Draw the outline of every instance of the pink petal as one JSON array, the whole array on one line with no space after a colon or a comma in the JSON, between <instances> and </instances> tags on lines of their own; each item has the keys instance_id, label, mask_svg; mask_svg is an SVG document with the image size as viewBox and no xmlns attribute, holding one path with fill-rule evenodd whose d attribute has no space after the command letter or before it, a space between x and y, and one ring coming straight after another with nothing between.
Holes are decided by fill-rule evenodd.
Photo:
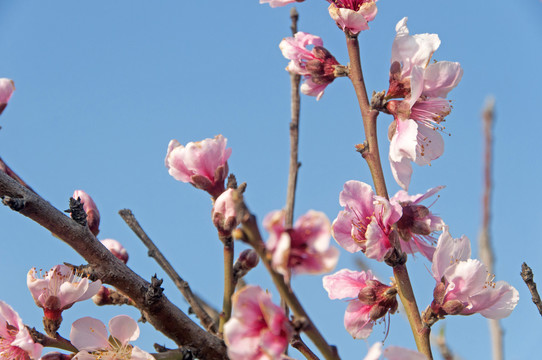
<instances>
[{"instance_id":1,"label":"pink petal","mask_svg":"<svg viewBox=\"0 0 542 360\"><path fill-rule=\"evenodd\" d=\"M354 339L364 339L368 338L371 333L374 322L370 320L369 316L369 312L371 307L363 304L359 301L354 300L349 303L346 310L344 320L344 325L346 329Z\"/></svg>"},{"instance_id":2,"label":"pink petal","mask_svg":"<svg viewBox=\"0 0 542 360\"><path fill-rule=\"evenodd\" d=\"M262 4L269 3L270 7L274 8L275 7L279 7L284 6L290 3L296 2L296 0L260 0L260 2L258 3Z\"/></svg>"},{"instance_id":3,"label":"pink petal","mask_svg":"<svg viewBox=\"0 0 542 360\"><path fill-rule=\"evenodd\" d=\"M426 356L416 351L395 346L390 346L384 350L384 357L390 360L427 360Z\"/></svg>"},{"instance_id":4,"label":"pink petal","mask_svg":"<svg viewBox=\"0 0 542 360\"><path fill-rule=\"evenodd\" d=\"M111 335L120 341L124 345L128 344L130 341L134 341L139 337L140 331L138 326L135 320L130 317L126 315L119 315L112 318L109 322L109 327Z\"/></svg>"},{"instance_id":5,"label":"pink petal","mask_svg":"<svg viewBox=\"0 0 542 360\"><path fill-rule=\"evenodd\" d=\"M370 270L366 272L364 271L359 272L346 269L342 269L334 274L323 277L323 287L328 293L330 299L341 299L348 298L353 299L358 297L359 291L365 287L368 280L377 279Z\"/></svg>"},{"instance_id":6,"label":"pink petal","mask_svg":"<svg viewBox=\"0 0 542 360\"><path fill-rule=\"evenodd\" d=\"M430 164L432 160L439 158L444 152L444 142L442 137L435 127L431 126L430 127L422 125L418 126L418 138L417 136L418 143L416 157L414 160L417 164L421 166Z\"/></svg>"},{"instance_id":7,"label":"pink petal","mask_svg":"<svg viewBox=\"0 0 542 360\"><path fill-rule=\"evenodd\" d=\"M322 212L310 210L306 214L302 215L295 223L294 228L299 237L303 239L303 243L306 244L318 252L324 252L329 248L331 225L327 216Z\"/></svg>"},{"instance_id":8,"label":"pink petal","mask_svg":"<svg viewBox=\"0 0 542 360\"><path fill-rule=\"evenodd\" d=\"M440 97L445 98L449 92L459 84L463 74L463 70L458 62L440 61L439 62L428 65L424 74L424 86L423 95L430 97Z\"/></svg>"},{"instance_id":9,"label":"pink petal","mask_svg":"<svg viewBox=\"0 0 542 360\"><path fill-rule=\"evenodd\" d=\"M408 191L409 184L411 179L412 171L412 167L411 162L408 158L404 157L398 162L394 162L390 157L390 164L393 176L399 186Z\"/></svg>"},{"instance_id":10,"label":"pink petal","mask_svg":"<svg viewBox=\"0 0 542 360\"><path fill-rule=\"evenodd\" d=\"M90 351L102 349L109 349L110 347L108 340L108 334L105 325L97 319L89 317L84 317L77 320L72 324L70 335L70 340L75 347L81 351L86 350Z\"/></svg>"},{"instance_id":11,"label":"pink petal","mask_svg":"<svg viewBox=\"0 0 542 360\"><path fill-rule=\"evenodd\" d=\"M382 261L387 253L392 249L392 245L390 243L387 235L382 229L374 217L370 224L368 225L366 235L367 239L365 255L369 258L374 259L378 261Z\"/></svg>"},{"instance_id":12,"label":"pink petal","mask_svg":"<svg viewBox=\"0 0 542 360\"><path fill-rule=\"evenodd\" d=\"M4 103L4 105L8 103L15 89L14 83L13 80L5 78L0 78L0 105Z\"/></svg>"},{"instance_id":13,"label":"pink petal","mask_svg":"<svg viewBox=\"0 0 542 360\"><path fill-rule=\"evenodd\" d=\"M364 358L363 360L379 360L382 353L382 342L376 342L376 343L372 345L367 354Z\"/></svg>"},{"instance_id":14,"label":"pink petal","mask_svg":"<svg viewBox=\"0 0 542 360\"><path fill-rule=\"evenodd\" d=\"M352 253L362 250L359 243L355 242L352 236L353 224L354 219L355 221L355 216L352 212L346 211L340 211L337 217L334 221L332 225L332 236L341 247L348 251Z\"/></svg>"},{"instance_id":15,"label":"pink petal","mask_svg":"<svg viewBox=\"0 0 542 360\"><path fill-rule=\"evenodd\" d=\"M353 209L359 212L361 216L371 216L374 211L373 197L374 193L370 185L359 181L351 180L345 183L339 197L339 201L340 205L345 207L348 209Z\"/></svg>"},{"instance_id":16,"label":"pink petal","mask_svg":"<svg viewBox=\"0 0 542 360\"><path fill-rule=\"evenodd\" d=\"M473 308L480 312L484 317L492 319L500 319L509 316L519 301L519 293L514 287L503 281L498 281L494 286L486 288L484 292L475 295L470 298L473 304Z\"/></svg>"},{"instance_id":17,"label":"pink petal","mask_svg":"<svg viewBox=\"0 0 542 360\"><path fill-rule=\"evenodd\" d=\"M413 66L420 66L424 68L427 66L433 53L437 50L440 45L440 40L437 34L419 34L411 36L407 27L407 16L397 23L396 28L397 35L396 36L392 46L392 56L391 61L392 63L396 61L403 65L403 76L409 76Z\"/></svg>"},{"instance_id":18,"label":"pink petal","mask_svg":"<svg viewBox=\"0 0 542 360\"><path fill-rule=\"evenodd\" d=\"M290 237L285 231L280 237L272 253L272 264L275 270L280 273L287 276L289 272L288 270L289 268L288 264L289 260L291 246L291 242Z\"/></svg>"},{"instance_id":19,"label":"pink petal","mask_svg":"<svg viewBox=\"0 0 542 360\"><path fill-rule=\"evenodd\" d=\"M448 230L448 227L444 227L443 231L439 238L436 250L433 256L432 272L436 280L440 281L446 270L450 265L460 261L464 261L470 258L471 254L470 240L467 237L463 236L457 239L452 238Z\"/></svg>"},{"instance_id":20,"label":"pink petal","mask_svg":"<svg viewBox=\"0 0 542 360\"><path fill-rule=\"evenodd\" d=\"M329 84L317 84L312 81L311 77L306 77L304 83L301 85L300 90L303 94L310 96L316 96L316 101L320 100L324 93L325 88Z\"/></svg>"},{"instance_id":21,"label":"pink petal","mask_svg":"<svg viewBox=\"0 0 542 360\"><path fill-rule=\"evenodd\" d=\"M331 17L343 30L343 31L347 29L354 34L356 34L363 30L369 29L368 22L364 15L365 11L369 16L376 15L376 5L373 3L375 10L371 9L364 10L362 13L361 9L357 12L350 9L342 8L338 8L335 4L331 3L328 9L329 13Z\"/></svg>"}]
</instances>

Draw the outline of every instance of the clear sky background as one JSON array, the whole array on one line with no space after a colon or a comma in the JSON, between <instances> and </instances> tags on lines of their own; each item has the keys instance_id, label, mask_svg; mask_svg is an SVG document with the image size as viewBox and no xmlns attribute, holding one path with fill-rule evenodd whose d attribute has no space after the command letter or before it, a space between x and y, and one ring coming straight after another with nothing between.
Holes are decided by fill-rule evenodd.
<instances>
[{"instance_id":1,"label":"clear sky background","mask_svg":"<svg viewBox=\"0 0 542 360\"><path fill-rule=\"evenodd\" d=\"M113 238L123 242L130 254L128 265L148 280L154 273L166 277L116 212L129 207L152 238L196 292L218 308L222 301L222 248L210 220L211 203L207 194L169 176L163 164L168 143L173 137L184 143L224 134L233 152L228 165L240 182L247 181L246 201L261 220L270 211L283 207L285 201L289 144L289 76L277 44L290 33L289 7L272 9L256 0L231 2L221 1L15 1L0 1L0 76L14 79L17 89L0 120L0 156L41 195L59 209L66 209L73 190L82 188L94 198L102 215L100 239ZM482 127L480 112L488 94L496 98L494 193L492 231L496 255L496 279L510 282L520 292L520 303L509 318L504 319L506 359L532 359L539 351L542 321L519 274L524 260L534 269L536 279L542 285L542 217L540 191L541 166L540 153L541 116L542 4L536 0L451 2L427 0L403 1L379 0L379 15L360 36L362 62L369 92L387 89L391 49L396 23L406 15L411 33L437 33L443 42L433 58L461 62L465 72L460 85L450 93L454 108L447 120L446 153L430 167L414 167L410 193L420 193L438 185L447 185L432 210L441 215L455 238L465 233L472 241L475 256L481 219L482 159ZM336 79L319 102L303 95L301 104L300 167L296 218L311 208L325 212L332 222L340 209L337 199L345 181L355 179L371 183L367 166L353 147L365 139L353 88L347 79ZM27 324L40 328L42 313L34 304L24 280L30 267L47 269L61 262L82 263L82 258L50 233L24 217L6 208L0 210L1 247L0 254L0 298L13 306ZM368 345L384 339L385 325L376 326L368 342L352 339L342 325L346 302L329 300L321 284L321 276L299 276L293 280L293 288L328 341L338 346L342 359L362 359ZM480 315L451 317L434 325L435 334L444 325L451 349L463 359L491 359L487 320ZM296 5L300 14L299 29L322 37L325 45L343 65L348 62L344 36L327 14L327 1L311 0ZM82 303L65 312L60 332L67 338L72 320L90 315L106 321L120 312L138 318L138 312L128 308L97 308L91 303ZM429 272L430 264L420 256L407 262L421 309L430 304L434 282ZM392 317L387 344L415 348L405 316L401 313ZM386 135L391 116L379 116L380 145L390 194L398 190L388 167ZM175 345L147 324L141 324L142 336L137 345L150 352L154 342ZM247 281L272 289L270 279L261 265L247 276ZM186 311L187 306L172 283L165 278L165 294ZM338 268L356 268L357 255L342 250ZM384 282L393 274L389 267L369 260L369 264ZM292 350L293 358L303 358Z\"/></svg>"}]
</instances>

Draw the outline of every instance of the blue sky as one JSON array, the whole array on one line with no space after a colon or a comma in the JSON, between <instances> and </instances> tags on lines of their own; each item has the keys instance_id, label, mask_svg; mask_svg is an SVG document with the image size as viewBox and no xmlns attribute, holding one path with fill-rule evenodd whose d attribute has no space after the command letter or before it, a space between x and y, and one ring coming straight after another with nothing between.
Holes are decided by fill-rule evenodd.
<instances>
[{"instance_id":1,"label":"blue sky","mask_svg":"<svg viewBox=\"0 0 542 360\"><path fill-rule=\"evenodd\" d=\"M221 303L222 250L210 220L211 202L206 194L169 177L163 162L168 143L173 137L184 143L224 134L233 152L228 165L240 182L248 182L246 200L261 220L269 211L281 208L285 201L288 162L289 78L277 43L289 34L289 7L272 9L253 0L240 2L118 1L113 2L31 1L1 1L0 6L0 76L13 78L17 89L0 120L0 156L43 197L62 210L75 189L84 189L94 198L103 217L99 238L114 238L124 243L130 254L129 265L147 280L154 274L165 277L117 214L119 209L130 208L153 239L196 292L218 307ZM429 167L414 167L410 193L420 193L440 184L447 186L432 209L444 218L455 238L465 234L475 243L479 231L482 178L482 140L480 111L488 94L496 98L494 193L492 231L497 256L496 279L510 282L520 293L520 303L510 317L504 320L506 359L529 359L537 351L542 324L519 273L523 260L535 271L535 280L542 279L542 248L539 179L542 174L538 145L542 127L539 114L542 53L542 4L538 1L449 2L422 0L408 1L378 1L379 14L360 37L362 60L368 91L387 89L390 53L397 21L406 15L411 33L438 33L442 43L434 59L460 62L465 70L461 84L449 94L455 108L446 121L449 132L444 155ZM311 209L324 211L332 221L339 211L338 196L345 181L353 179L370 182L368 168L352 147L365 139L353 89L347 79L336 79L319 102L304 96L301 103L300 168L296 217ZM26 272L33 266L46 269L60 262L82 263L82 258L39 226L8 209L0 209L3 248L0 252L2 299L12 305L30 326L41 326L41 310L34 305L25 283ZM347 303L329 300L321 285L321 276L299 276L293 280L294 289L330 343L336 344L344 360L363 358L368 344L351 338L341 323ZM465 317L451 317L434 325L435 332L444 324L451 348L464 359L490 359L487 321L479 315ZM300 15L299 30L322 36L325 45L343 65L348 62L344 36L327 14L327 1L310 0L296 5ZM105 321L122 312L138 318L137 310L121 308L97 308L85 302L66 312L60 332L68 337L70 323L81 316L95 316ZM426 261L419 257L408 262L420 308L429 305L434 284ZM392 317L387 344L415 348L406 319L401 313ZM154 342L174 344L143 323L139 346L150 351ZM386 136L390 116L379 116L380 147L385 161L388 147ZM270 280L261 265L246 280L271 289ZM165 279L165 294L183 309L187 307L172 283ZM355 268L355 259L363 256L342 251L338 268ZM372 261L367 262L384 281L391 276L391 268ZM384 340L385 325L376 326L369 342ZM397 191L386 160L383 165L390 193Z\"/></svg>"}]
</instances>

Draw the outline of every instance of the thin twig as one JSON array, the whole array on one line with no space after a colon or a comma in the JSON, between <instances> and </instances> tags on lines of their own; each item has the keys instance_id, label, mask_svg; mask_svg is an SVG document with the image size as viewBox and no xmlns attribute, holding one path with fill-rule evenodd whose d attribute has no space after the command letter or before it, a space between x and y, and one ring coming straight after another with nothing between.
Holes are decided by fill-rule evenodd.
<instances>
[{"instance_id":1,"label":"thin twig","mask_svg":"<svg viewBox=\"0 0 542 360\"><path fill-rule=\"evenodd\" d=\"M495 257L491 242L491 233L490 229L491 215L492 182L493 142L494 108L494 98L488 98L484 109L482 115L484 134L484 187L482 203L482 226L479 238L479 253L481 260L485 263L490 274L495 274L494 269ZM493 360L503 360L503 330L498 319L488 319L492 345Z\"/></svg>"},{"instance_id":2,"label":"thin twig","mask_svg":"<svg viewBox=\"0 0 542 360\"><path fill-rule=\"evenodd\" d=\"M40 332L34 328L27 327L33 340L37 343L41 344L45 347L51 347L60 349L72 352L78 352L78 349L72 345L70 341L64 338L57 333L55 337L49 336Z\"/></svg>"},{"instance_id":3,"label":"thin twig","mask_svg":"<svg viewBox=\"0 0 542 360\"><path fill-rule=\"evenodd\" d=\"M319 360L319 359L303 341L299 335L300 334L295 334L290 341L290 345L299 351L306 359L311 360Z\"/></svg>"},{"instance_id":4,"label":"thin twig","mask_svg":"<svg viewBox=\"0 0 542 360\"><path fill-rule=\"evenodd\" d=\"M530 291L532 296L532 301L537 308L542 317L542 301L538 292L536 284L534 281L534 276L531 268L524 262L522 265L522 270L520 274L523 280L526 284Z\"/></svg>"},{"instance_id":5,"label":"thin twig","mask_svg":"<svg viewBox=\"0 0 542 360\"><path fill-rule=\"evenodd\" d=\"M5 205L38 223L71 247L85 259L92 268L94 276L106 284L110 284L132 299L147 321L159 331L173 340L179 346L184 346L188 348L201 358L218 360L227 359L226 348L223 342L215 336L204 331L183 312L168 300L164 294L157 294L153 297L151 284L135 273L101 244L90 231L87 227L81 226L42 198L17 182L4 172L0 172L0 197Z\"/></svg>"},{"instance_id":6,"label":"thin twig","mask_svg":"<svg viewBox=\"0 0 542 360\"><path fill-rule=\"evenodd\" d=\"M250 213L243 199L242 193L237 192L233 195L237 205L236 213L241 214L242 222L242 228L246 241L255 249L271 276L274 283L282 297L297 318L306 320L306 325L303 330L327 360L336 360L340 359L336 348L328 344L309 317L305 310L292 290L285 282L283 275L275 271L271 264L271 259L267 251L263 241L254 215Z\"/></svg>"},{"instance_id":7,"label":"thin twig","mask_svg":"<svg viewBox=\"0 0 542 360\"><path fill-rule=\"evenodd\" d=\"M439 334L438 336L434 338L435 341L438 347L442 357L445 360L454 360L454 356L448 345L446 341L445 334L444 326L443 325L440 329Z\"/></svg>"},{"instance_id":8,"label":"thin twig","mask_svg":"<svg viewBox=\"0 0 542 360\"><path fill-rule=\"evenodd\" d=\"M172 280L187 301L195 315L199 318L203 327L214 334L217 334L217 329L216 324L203 308L194 295L188 283L177 273L169 262L141 227L131 210L127 209L123 209L118 212L119 214L126 223L148 249L149 256L153 258Z\"/></svg>"},{"instance_id":9,"label":"thin twig","mask_svg":"<svg viewBox=\"0 0 542 360\"><path fill-rule=\"evenodd\" d=\"M381 164L380 156L378 146L376 121L378 115L378 111L371 108L367 93L362 71L359 46L358 37L346 31L345 33L350 62L349 77L354 87L358 101L362 117L366 140L366 145L362 147L361 152L369 167L377 195L381 196L387 199L389 198ZM432 359L430 340L430 328L423 325L412 288L407 269L405 264L400 264L393 267L393 270L400 298L406 312L418 350L430 359Z\"/></svg>"},{"instance_id":10,"label":"thin twig","mask_svg":"<svg viewBox=\"0 0 542 360\"><path fill-rule=\"evenodd\" d=\"M300 92L299 94L301 76L290 71L291 93L291 121L289 126L290 132L290 160L286 201L285 212L285 228L291 228L293 225L294 212L295 196L297 182L298 170L301 165L298 160L299 126L300 104ZM293 6L290 12L292 36L297 33L297 23L299 15Z\"/></svg>"}]
</instances>

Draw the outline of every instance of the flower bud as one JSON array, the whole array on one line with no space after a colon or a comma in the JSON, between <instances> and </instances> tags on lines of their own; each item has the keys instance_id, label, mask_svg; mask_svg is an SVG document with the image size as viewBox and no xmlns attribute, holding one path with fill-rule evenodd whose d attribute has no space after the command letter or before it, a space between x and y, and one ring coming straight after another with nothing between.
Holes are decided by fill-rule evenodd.
<instances>
[{"instance_id":1,"label":"flower bud","mask_svg":"<svg viewBox=\"0 0 542 360\"><path fill-rule=\"evenodd\" d=\"M113 239L105 239L100 242L116 257L124 263L126 264L129 258L129 256L126 249L125 249L121 243Z\"/></svg>"},{"instance_id":2,"label":"flower bud","mask_svg":"<svg viewBox=\"0 0 542 360\"><path fill-rule=\"evenodd\" d=\"M5 78L0 78L0 115L6 107L10 99L15 88L13 80Z\"/></svg>"},{"instance_id":3,"label":"flower bud","mask_svg":"<svg viewBox=\"0 0 542 360\"><path fill-rule=\"evenodd\" d=\"M465 306L461 301L457 300L449 300L451 301L446 301L442 306L442 310L448 315L455 315L460 314L460 313L465 307Z\"/></svg>"},{"instance_id":4,"label":"flower bud","mask_svg":"<svg viewBox=\"0 0 542 360\"><path fill-rule=\"evenodd\" d=\"M255 250L251 249L247 249L247 250L242 251L234 265L233 271L235 279L238 280L245 276L250 270L257 266L259 262L259 258Z\"/></svg>"},{"instance_id":5,"label":"flower bud","mask_svg":"<svg viewBox=\"0 0 542 360\"><path fill-rule=\"evenodd\" d=\"M233 197L234 189L227 189L217 198L214 204L212 211L212 218L213 224L217 227L219 234L226 236L230 236L233 229L235 229L240 222L240 219L235 207L235 203Z\"/></svg>"},{"instance_id":6,"label":"flower bud","mask_svg":"<svg viewBox=\"0 0 542 360\"><path fill-rule=\"evenodd\" d=\"M226 149L227 139L221 135L217 135L212 139L208 139L198 142L190 142L185 146L181 145L177 140L171 140L169 144L165 162L171 176L180 181L190 183L195 187L206 191L216 199L224 190L224 182L228 174L228 166L227 161L231 154L232 149Z\"/></svg>"}]
</instances>

